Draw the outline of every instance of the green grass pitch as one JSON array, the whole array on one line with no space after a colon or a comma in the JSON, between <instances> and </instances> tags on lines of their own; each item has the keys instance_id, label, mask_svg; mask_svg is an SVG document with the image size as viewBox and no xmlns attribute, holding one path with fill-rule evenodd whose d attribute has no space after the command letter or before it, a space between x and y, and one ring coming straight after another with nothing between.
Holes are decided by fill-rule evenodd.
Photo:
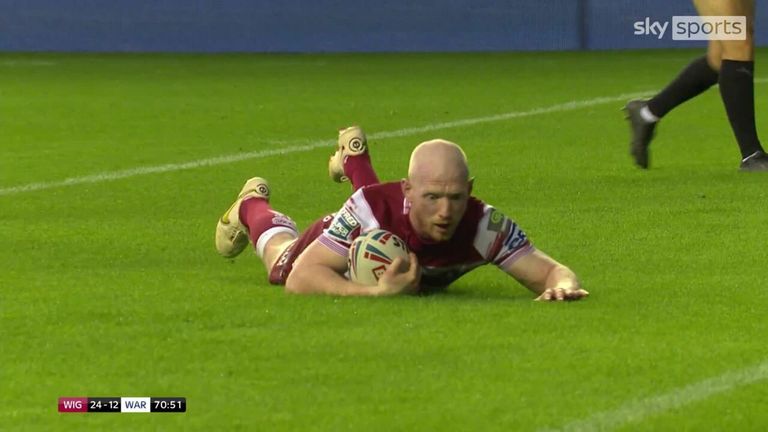
<instances>
[{"instance_id":1,"label":"green grass pitch","mask_svg":"<svg viewBox=\"0 0 768 432\"><path fill-rule=\"evenodd\" d=\"M716 88L671 113L660 125L649 171L635 170L627 153L628 129L620 111L625 93L650 93L666 84L699 50L565 53L361 55L0 55L0 430L236 430L251 431L580 430L763 430L768 422L767 278L768 175L738 173L738 152ZM441 296L369 299L290 295L266 283L266 273L251 251L231 262L219 257L212 248L215 223L250 175L271 180L274 207L292 216L301 227L340 206L350 189L327 180L326 165L338 127L361 123L369 134L374 164L383 180L403 177L411 148L422 140L439 137L459 142L468 154L478 196L509 214L525 229L535 245L573 268L592 295L582 303L542 304L516 282L490 266L466 275ZM186 414L58 414L55 407L59 396L186 396ZM758 128L768 135L768 85L757 79ZM290 148L288 155L254 153ZM759 74L766 50L757 53ZM724 378L721 388L706 380Z\"/></svg>"}]
</instances>

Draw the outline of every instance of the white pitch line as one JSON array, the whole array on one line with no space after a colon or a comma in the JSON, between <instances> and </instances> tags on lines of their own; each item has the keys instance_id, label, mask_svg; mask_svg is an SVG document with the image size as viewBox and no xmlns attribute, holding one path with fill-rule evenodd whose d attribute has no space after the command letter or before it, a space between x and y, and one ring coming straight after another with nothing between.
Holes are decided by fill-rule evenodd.
<instances>
[{"instance_id":1,"label":"white pitch line","mask_svg":"<svg viewBox=\"0 0 768 432\"><path fill-rule=\"evenodd\" d=\"M511 112L484 117L464 119L441 123L437 123L420 127L403 129L387 132L380 132L369 136L371 139L380 139L396 137L402 137L430 131L446 129L500 121L518 118L573 110L620 101L624 101L646 95L653 92L649 91L624 94L615 96L603 97L579 101L573 101L527 111Z\"/></svg>"},{"instance_id":2,"label":"white pitch line","mask_svg":"<svg viewBox=\"0 0 768 432\"><path fill-rule=\"evenodd\" d=\"M98 183L144 175L177 171L220 165L252 159L260 159L272 156L308 151L323 147L330 147L335 144L336 140L322 140L320 141L311 141L305 144L282 148L227 155L193 161L155 166L140 167L124 170L100 173L85 176L68 178L56 181L31 183L23 185L0 188L0 196L17 194L83 184ZM575 110L614 102L623 101L652 93L646 92L632 93L568 102L530 110L504 113L490 116L464 119L447 122L430 124L425 126L373 133L368 135L370 139L384 139L409 136L432 131L501 121L524 117Z\"/></svg>"},{"instance_id":3,"label":"white pitch line","mask_svg":"<svg viewBox=\"0 0 768 432\"><path fill-rule=\"evenodd\" d=\"M57 181L33 183L14 187L0 188L0 196L36 191L81 184L104 182L143 175L185 170L208 166L220 165L244 160L264 158L275 155L282 155L296 152L307 151L317 148L330 146L336 141L330 140L313 142L303 145L279 149L265 150L228 155L176 164L168 164L156 166L141 167L124 170L108 172L79 177L74 177Z\"/></svg>"},{"instance_id":4,"label":"white pitch line","mask_svg":"<svg viewBox=\"0 0 768 432\"><path fill-rule=\"evenodd\" d=\"M716 377L711 378L655 396L640 400L627 403L615 410L598 413L587 418L569 423L558 429L543 429L549 431L579 432L584 431L602 431L614 429L638 422L655 415L703 400L718 394L723 393L760 381L768 379L768 360L759 365L726 373Z\"/></svg>"}]
</instances>

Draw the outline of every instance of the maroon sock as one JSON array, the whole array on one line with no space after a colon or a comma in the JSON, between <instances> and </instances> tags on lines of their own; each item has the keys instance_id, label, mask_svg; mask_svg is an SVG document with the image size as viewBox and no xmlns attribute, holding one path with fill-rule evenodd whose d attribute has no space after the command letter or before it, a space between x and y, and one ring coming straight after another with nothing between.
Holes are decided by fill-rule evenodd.
<instances>
[{"instance_id":1,"label":"maroon sock","mask_svg":"<svg viewBox=\"0 0 768 432\"><path fill-rule=\"evenodd\" d=\"M363 153L365 154L354 156L346 156L343 162L344 173L350 180L355 191L362 187L379 183L379 180L374 170L368 153Z\"/></svg>"},{"instance_id":2,"label":"maroon sock","mask_svg":"<svg viewBox=\"0 0 768 432\"><path fill-rule=\"evenodd\" d=\"M263 252L263 246L259 242L259 238L266 232L275 228L282 232L293 231L297 236L298 234L295 223L290 218L283 214L275 211L270 207L268 202L264 198L253 197L245 200L240 204L239 214L240 220L248 229L250 239L260 256Z\"/></svg>"}]
</instances>

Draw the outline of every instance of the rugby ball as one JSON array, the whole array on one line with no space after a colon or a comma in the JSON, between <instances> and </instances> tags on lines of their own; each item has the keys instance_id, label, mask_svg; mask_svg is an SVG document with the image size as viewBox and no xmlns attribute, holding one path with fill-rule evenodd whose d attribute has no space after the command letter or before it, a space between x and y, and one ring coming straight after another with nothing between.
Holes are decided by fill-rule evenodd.
<instances>
[{"instance_id":1,"label":"rugby ball","mask_svg":"<svg viewBox=\"0 0 768 432\"><path fill-rule=\"evenodd\" d=\"M380 229L376 229L359 236L354 240L349 250L348 265L350 280L364 285L377 286L378 280L391 263L399 256L408 262L408 250L405 242L396 235L388 231Z\"/></svg>"}]
</instances>

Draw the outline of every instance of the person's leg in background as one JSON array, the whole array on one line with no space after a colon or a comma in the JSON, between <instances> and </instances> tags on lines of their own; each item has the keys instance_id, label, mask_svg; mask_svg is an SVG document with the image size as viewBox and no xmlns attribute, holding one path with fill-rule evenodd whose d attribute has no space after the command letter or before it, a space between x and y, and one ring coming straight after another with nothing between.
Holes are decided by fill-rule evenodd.
<instances>
[{"instance_id":1,"label":"person's leg in background","mask_svg":"<svg viewBox=\"0 0 768 432\"><path fill-rule=\"evenodd\" d=\"M656 126L660 119L676 107L704 92L718 82L719 56L720 45L715 41L710 41L706 55L696 58L685 67L674 80L669 83L664 89L649 100L640 99L629 101L625 108L631 131L630 152L636 164L646 170L650 164L649 145L654 136Z\"/></svg>"},{"instance_id":2,"label":"person's leg in background","mask_svg":"<svg viewBox=\"0 0 768 432\"><path fill-rule=\"evenodd\" d=\"M720 73L719 82L721 97L732 129L741 153L741 170L758 171L768 170L768 159L759 140L755 122L754 85L754 0L693 0L701 16L745 16L747 25L745 38L741 40L718 40L720 48Z\"/></svg>"}]
</instances>

